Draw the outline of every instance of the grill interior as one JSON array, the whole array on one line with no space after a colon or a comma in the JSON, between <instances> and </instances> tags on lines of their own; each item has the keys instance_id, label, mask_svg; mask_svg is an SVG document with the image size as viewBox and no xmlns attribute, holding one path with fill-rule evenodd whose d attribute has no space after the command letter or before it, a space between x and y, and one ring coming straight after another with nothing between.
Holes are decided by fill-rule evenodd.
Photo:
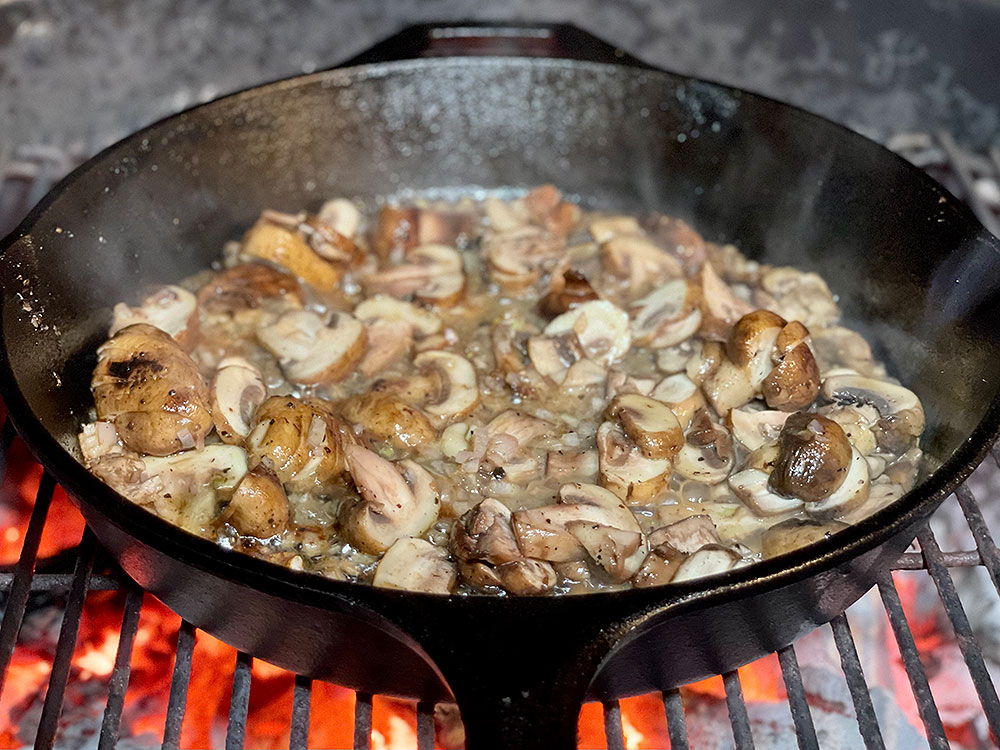
<instances>
[{"instance_id":1,"label":"grill interior","mask_svg":"<svg viewBox=\"0 0 1000 750\"><path fill-rule=\"evenodd\" d=\"M0 596L5 604L0 632L0 692L5 687L8 668L19 644L19 634L32 595L64 595L64 613L34 742L36 748L60 747L60 718L72 672L71 664L87 596L98 591L125 590L118 648L108 684L106 702L96 748L117 747L129 683L131 658L144 603L144 592L116 568L86 529L76 549L45 560L39 559L39 546L50 515L55 483L43 473L17 564L0 573ZM965 484L918 533L915 545L895 562L894 571L927 571L955 636L982 710L982 747L1000 738L1000 703L980 644L956 587L956 568L982 567L988 574L994 592L1000 598L1000 555L970 484ZM802 750L825 747L891 748L905 745L887 743L847 615L842 613L823 629L836 650L850 696L859 737L845 739L818 732L794 645L777 652L777 657L797 746ZM949 134L908 134L895 137L888 145L933 175L970 204L986 227L1000 236L1000 151L974 155L959 148ZM877 581L878 597L886 613L930 748L952 748L930 684L925 662L904 609L898 580L888 571ZM25 149L12 154L0 153L0 233L7 231L83 154L65 154L54 149ZM173 669L161 739L163 748L179 748L191 676L200 668L194 657L196 629L182 621L171 644ZM245 744L252 681L253 655L238 652L235 659L225 747L242 748ZM722 675L733 747L743 750L755 747L755 734L738 672ZM290 748L308 748L313 681L295 676L291 710L288 719ZM682 688L661 694L665 732L674 750L691 747ZM931 527L940 516L961 514L975 544L968 549L943 549ZM373 695L358 693L354 702L353 747L372 748ZM626 748L628 737L619 701L602 704L605 739L609 748ZM419 702L415 707L415 735L418 748L435 747L435 705ZM5 470L16 434L8 419L0 432L0 469ZM1000 470L1000 454L994 449L993 457Z\"/></svg>"}]
</instances>

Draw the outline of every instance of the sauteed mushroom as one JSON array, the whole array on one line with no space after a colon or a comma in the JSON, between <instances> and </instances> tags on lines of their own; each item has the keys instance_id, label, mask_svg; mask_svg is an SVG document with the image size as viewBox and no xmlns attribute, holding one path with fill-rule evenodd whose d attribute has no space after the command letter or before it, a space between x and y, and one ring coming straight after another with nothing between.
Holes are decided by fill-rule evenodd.
<instances>
[{"instance_id":1,"label":"sauteed mushroom","mask_svg":"<svg viewBox=\"0 0 1000 750\"><path fill-rule=\"evenodd\" d=\"M627 314L610 302L603 300L597 300L584 303L557 317L548 324L544 330L545 335L551 337L572 332L576 334L580 345L587 357L606 366L618 359L629 349L631 339Z\"/></svg>"},{"instance_id":2,"label":"sauteed mushroom","mask_svg":"<svg viewBox=\"0 0 1000 750\"><path fill-rule=\"evenodd\" d=\"M383 555L376 569L372 584L377 587L441 594L449 594L454 590L457 580L457 568L448 558L448 551L422 539L406 537L397 540Z\"/></svg>"},{"instance_id":3,"label":"sauteed mushroom","mask_svg":"<svg viewBox=\"0 0 1000 750\"><path fill-rule=\"evenodd\" d=\"M418 408L391 392L375 390L366 394L348 400L342 410L343 416L349 423L359 425L367 436L374 440L388 443L399 451L421 451L432 447L437 434L427 416Z\"/></svg>"},{"instance_id":4,"label":"sauteed mushroom","mask_svg":"<svg viewBox=\"0 0 1000 750\"><path fill-rule=\"evenodd\" d=\"M342 275L338 267L319 256L298 232L276 224L262 216L244 236L241 251L243 257L267 261L286 269L313 287L320 290L331 290L336 286Z\"/></svg>"},{"instance_id":5,"label":"sauteed mushroom","mask_svg":"<svg viewBox=\"0 0 1000 750\"><path fill-rule=\"evenodd\" d=\"M924 412L921 403L913 392L903 387L888 382L853 374L839 374L828 377L823 383L822 396L841 404L872 405L881 416L876 433L880 444L885 443L890 452L898 452L922 433L924 425Z\"/></svg>"},{"instance_id":6,"label":"sauteed mushroom","mask_svg":"<svg viewBox=\"0 0 1000 750\"><path fill-rule=\"evenodd\" d=\"M195 295L179 286L169 285L161 288L145 298L138 307L130 307L121 302L113 307L113 318L108 335L112 336L125 327L138 323L147 323L169 334L186 351L191 351L196 343L198 332L197 300Z\"/></svg>"},{"instance_id":7,"label":"sauteed mushroom","mask_svg":"<svg viewBox=\"0 0 1000 750\"><path fill-rule=\"evenodd\" d=\"M228 357L220 362L211 386L212 402L211 411L217 433L224 442L232 444L242 443L249 433L254 412L267 396L267 389L260 372L250 363L242 357Z\"/></svg>"},{"instance_id":8,"label":"sauteed mushroom","mask_svg":"<svg viewBox=\"0 0 1000 750\"><path fill-rule=\"evenodd\" d=\"M293 310L285 313L274 322L259 328L257 334L261 344L277 357L282 369L291 381L303 384L314 384L335 382L346 377L365 352L366 340L363 325L348 314L335 312L327 324L317 313L304 310Z\"/></svg>"},{"instance_id":9,"label":"sauteed mushroom","mask_svg":"<svg viewBox=\"0 0 1000 750\"><path fill-rule=\"evenodd\" d=\"M286 528L290 513L288 500L281 484L276 475L265 464L260 464L245 475L235 489L228 507L228 522L242 534L264 539L282 533Z\"/></svg>"}]
</instances>

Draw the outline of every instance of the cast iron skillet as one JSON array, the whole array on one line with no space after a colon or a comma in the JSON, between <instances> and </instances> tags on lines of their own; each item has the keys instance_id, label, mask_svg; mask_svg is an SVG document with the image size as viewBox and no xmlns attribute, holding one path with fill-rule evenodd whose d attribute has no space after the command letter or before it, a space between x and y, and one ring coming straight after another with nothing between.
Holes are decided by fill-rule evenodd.
<instances>
[{"instance_id":1,"label":"cast iron skillet","mask_svg":"<svg viewBox=\"0 0 1000 750\"><path fill-rule=\"evenodd\" d=\"M572 747L580 702L586 697L612 697L663 688L730 669L783 646L842 611L872 585L875 574L912 539L914 528L981 459L1000 424L998 244L959 202L922 173L881 147L832 123L758 96L649 68L573 28L431 27L412 28L345 67L251 89L164 120L101 153L62 182L3 244L2 391L17 428L47 468L74 496L95 533L133 578L190 621L244 651L304 674L373 692L459 701L470 747ZM471 187L530 186L549 181L603 208L679 214L714 241L738 241L752 257L817 270L839 295L847 323L863 329L894 373L918 393L927 411L923 448L941 466L895 505L819 544L718 578L662 588L564 598L439 597L382 590L292 572L194 538L122 499L85 471L74 456L75 433L91 402L88 386L96 346L105 335L110 303L203 268L267 206L294 211L332 196L369 196L406 189L455 193Z\"/></svg>"}]
</instances>

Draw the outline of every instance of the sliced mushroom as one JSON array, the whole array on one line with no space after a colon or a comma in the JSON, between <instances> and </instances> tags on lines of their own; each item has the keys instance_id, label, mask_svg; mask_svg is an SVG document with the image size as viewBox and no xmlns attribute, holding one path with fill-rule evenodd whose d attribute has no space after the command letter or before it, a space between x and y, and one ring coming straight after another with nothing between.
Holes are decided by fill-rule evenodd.
<instances>
[{"instance_id":1,"label":"sliced mushroom","mask_svg":"<svg viewBox=\"0 0 1000 750\"><path fill-rule=\"evenodd\" d=\"M607 415L620 421L625 432L639 447L644 457L651 459L663 459L670 458L678 453L684 443L684 434L676 417L667 404L652 398L638 394L624 394L616 397L608 406Z\"/></svg>"},{"instance_id":2,"label":"sliced mushroom","mask_svg":"<svg viewBox=\"0 0 1000 750\"><path fill-rule=\"evenodd\" d=\"M773 492L769 486L769 474L761 469L749 468L729 476L729 485L735 495L756 515L762 517L790 513L802 508L804 504L803 500L797 497L787 497Z\"/></svg>"},{"instance_id":3,"label":"sliced mushroom","mask_svg":"<svg viewBox=\"0 0 1000 750\"><path fill-rule=\"evenodd\" d=\"M139 307L130 307L121 302L113 307L113 318L108 335L112 336L125 327L138 323L147 323L171 335L185 351L191 351L196 344L198 332L198 320L197 299L195 295L179 286L169 285L161 288L143 299Z\"/></svg>"},{"instance_id":4,"label":"sliced mushroom","mask_svg":"<svg viewBox=\"0 0 1000 750\"><path fill-rule=\"evenodd\" d=\"M710 516L706 514L695 514L655 530L649 536L649 543L652 548L665 543L675 550L684 554L691 554L707 544L721 544L715 524Z\"/></svg>"},{"instance_id":5,"label":"sliced mushroom","mask_svg":"<svg viewBox=\"0 0 1000 750\"><path fill-rule=\"evenodd\" d=\"M560 275L553 275L553 279L546 294L539 300L538 309L545 318L552 318L564 313L586 302L600 298L584 274L574 269L568 269Z\"/></svg>"},{"instance_id":6,"label":"sliced mushroom","mask_svg":"<svg viewBox=\"0 0 1000 750\"><path fill-rule=\"evenodd\" d=\"M762 302L774 302L763 306L769 307L788 320L800 320L808 327L822 328L834 324L840 316L840 312L828 287L821 277L814 273L806 273L790 267L776 267L765 272L760 279L762 291L771 298L762 297Z\"/></svg>"},{"instance_id":7,"label":"sliced mushroom","mask_svg":"<svg viewBox=\"0 0 1000 750\"><path fill-rule=\"evenodd\" d=\"M586 353L581 344L578 336L573 330L556 335L533 336L527 340L527 348L529 359L537 372L557 384L561 384L567 377L569 368L585 357Z\"/></svg>"},{"instance_id":8,"label":"sliced mushroom","mask_svg":"<svg viewBox=\"0 0 1000 750\"><path fill-rule=\"evenodd\" d=\"M260 263L241 263L220 273L210 282L201 288L198 294L198 304L204 312L214 315L233 315L249 310L255 310L270 302L278 302L291 307L301 307L302 301L300 285L296 277Z\"/></svg>"},{"instance_id":9,"label":"sliced mushroom","mask_svg":"<svg viewBox=\"0 0 1000 750\"><path fill-rule=\"evenodd\" d=\"M607 380L608 373L603 366L589 359L583 359L574 363L567 369L561 384L564 391L569 392L575 389L585 388L591 386L599 386Z\"/></svg>"},{"instance_id":10,"label":"sliced mushroom","mask_svg":"<svg viewBox=\"0 0 1000 750\"><path fill-rule=\"evenodd\" d=\"M465 285L465 277L461 256L456 249L445 245L429 244L415 247L407 252L407 263L362 275L361 281L368 295L382 294L398 298L412 296L419 301L441 307L453 306L463 297Z\"/></svg>"},{"instance_id":11,"label":"sliced mushroom","mask_svg":"<svg viewBox=\"0 0 1000 750\"><path fill-rule=\"evenodd\" d=\"M381 554L400 538L423 534L437 519L440 508L440 499L433 478L428 471L415 462L406 460L393 464L372 451L356 445L348 445L345 452L348 470L361 496L360 500L346 503L341 507L340 520L345 536L360 550L374 554Z\"/></svg>"},{"instance_id":12,"label":"sliced mushroom","mask_svg":"<svg viewBox=\"0 0 1000 750\"><path fill-rule=\"evenodd\" d=\"M596 479L599 470L598 455L596 450L575 451L565 450L548 451L546 458L546 465L545 472L546 476L562 480L574 479Z\"/></svg>"},{"instance_id":13,"label":"sliced mushroom","mask_svg":"<svg viewBox=\"0 0 1000 750\"><path fill-rule=\"evenodd\" d=\"M827 328L817 328L812 331L812 349L820 369L824 373L835 367L844 367L849 368L867 377L877 377L883 373L881 366L877 365L868 342L859 333L840 326L832 326Z\"/></svg>"},{"instance_id":14,"label":"sliced mushroom","mask_svg":"<svg viewBox=\"0 0 1000 750\"><path fill-rule=\"evenodd\" d=\"M678 569L687 556L666 543L662 543L652 547L648 554L633 577L632 582L634 587L641 588L664 585L672 581Z\"/></svg>"},{"instance_id":15,"label":"sliced mushroom","mask_svg":"<svg viewBox=\"0 0 1000 750\"><path fill-rule=\"evenodd\" d=\"M701 411L695 418L688 432L686 441L675 459L674 469L677 474L689 479L712 485L725 481L734 465L731 437L724 427L712 422L708 417L707 412Z\"/></svg>"},{"instance_id":16,"label":"sliced mushroom","mask_svg":"<svg viewBox=\"0 0 1000 750\"><path fill-rule=\"evenodd\" d=\"M601 244L601 250L604 267L608 273L629 281L628 288L638 293L655 284L671 279L682 278L683 269L679 261L644 236L638 235L617 235Z\"/></svg>"},{"instance_id":17,"label":"sliced mushroom","mask_svg":"<svg viewBox=\"0 0 1000 750\"><path fill-rule=\"evenodd\" d=\"M264 539L283 533L287 526L290 514L289 504L284 490L276 475L264 465L260 464L246 474L235 489L227 508L227 520L240 534Z\"/></svg>"},{"instance_id":18,"label":"sliced mushroom","mask_svg":"<svg viewBox=\"0 0 1000 750\"><path fill-rule=\"evenodd\" d=\"M771 356L779 335L787 324L783 318L766 310L757 310L740 318L732 328L727 344L727 355L734 364L746 370L749 382L755 389L760 387L773 368Z\"/></svg>"},{"instance_id":19,"label":"sliced mushroom","mask_svg":"<svg viewBox=\"0 0 1000 750\"><path fill-rule=\"evenodd\" d=\"M341 264L358 265L365 259L364 254L354 241L351 235L346 235L328 223L318 216L304 213L296 217L297 223L294 228L305 238L309 246L321 257L328 261ZM266 211L261 215L273 220Z\"/></svg>"},{"instance_id":20,"label":"sliced mushroom","mask_svg":"<svg viewBox=\"0 0 1000 750\"><path fill-rule=\"evenodd\" d=\"M686 558L679 566L672 580L675 583L704 577L721 573L731 569L740 561L740 556L730 548L717 545L706 545Z\"/></svg>"},{"instance_id":21,"label":"sliced mushroom","mask_svg":"<svg viewBox=\"0 0 1000 750\"><path fill-rule=\"evenodd\" d=\"M212 416L217 433L224 442L232 444L240 444L250 432L252 419L256 410L267 396L267 388L259 371L248 361L240 357L227 357L220 362L210 388L212 396Z\"/></svg>"},{"instance_id":22,"label":"sliced mushroom","mask_svg":"<svg viewBox=\"0 0 1000 750\"><path fill-rule=\"evenodd\" d=\"M319 256L298 232L276 224L262 217L250 229L244 236L241 251L244 257L267 261L284 268L318 290L332 290L340 280L341 272L338 267Z\"/></svg>"},{"instance_id":23,"label":"sliced mushroom","mask_svg":"<svg viewBox=\"0 0 1000 750\"><path fill-rule=\"evenodd\" d=\"M847 527L847 524L837 521L820 522L806 519L788 519L769 528L762 537L762 555L764 559L769 559L795 550L826 538L840 530Z\"/></svg>"},{"instance_id":24,"label":"sliced mushroom","mask_svg":"<svg viewBox=\"0 0 1000 750\"><path fill-rule=\"evenodd\" d=\"M545 336L555 336L571 332L575 333L587 357L608 367L627 352L631 344L628 315L612 303L604 300L597 300L584 303L552 320L544 330Z\"/></svg>"},{"instance_id":25,"label":"sliced mushroom","mask_svg":"<svg viewBox=\"0 0 1000 750\"><path fill-rule=\"evenodd\" d=\"M740 318L754 311L754 306L734 294L732 290L718 275L710 262L702 264L699 276L702 288L703 319L702 330L707 335L722 340L727 340L731 328Z\"/></svg>"},{"instance_id":26,"label":"sliced mushroom","mask_svg":"<svg viewBox=\"0 0 1000 750\"><path fill-rule=\"evenodd\" d=\"M818 414L799 412L789 416L780 434L780 453L769 479L769 486L771 490L785 497L797 497L809 503L817 503L830 497L845 481L853 464L852 457L853 448L839 424ZM861 462L865 464L865 477L867 480L867 464L862 457Z\"/></svg>"},{"instance_id":27,"label":"sliced mushroom","mask_svg":"<svg viewBox=\"0 0 1000 750\"><path fill-rule=\"evenodd\" d=\"M433 447L437 434L427 416L419 409L393 393L375 390L346 400L342 409L343 418L352 424L360 425L370 439L388 443L398 451L422 451Z\"/></svg>"},{"instance_id":28,"label":"sliced mushroom","mask_svg":"<svg viewBox=\"0 0 1000 750\"><path fill-rule=\"evenodd\" d=\"M349 314L335 311L327 324L318 314L305 310L293 310L285 313L274 322L258 329L257 336L262 345L277 357L284 373L293 382L307 385L336 382L348 376L365 352L366 338L363 325Z\"/></svg>"},{"instance_id":29,"label":"sliced mushroom","mask_svg":"<svg viewBox=\"0 0 1000 750\"><path fill-rule=\"evenodd\" d=\"M879 412L873 407L869 405L841 405L832 404L819 410L820 413L838 423L844 431L852 445L868 458L876 458L871 455L879 449L876 435L876 431L880 418Z\"/></svg>"},{"instance_id":30,"label":"sliced mushroom","mask_svg":"<svg viewBox=\"0 0 1000 750\"><path fill-rule=\"evenodd\" d=\"M706 407L705 399L696 384L684 373L677 373L661 380L652 390L649 395L653 398L666 404L676 416L682 430L686 430L690 425L696 413L701 409Z\"/></svg>"},{"instance_id":31,"label":"sliced mushroom","mask_svg":"<svg viewBox=\"0 0 1000 750\"><path fill-rule=\"evenodd\" d=\"M413 326L409 323L401 320L393 321L376 320L365 324L365 337L366 343L364 355L356 367L363 376L370 376L383 371L408 355L413 345Z\"/></svg>"},{"instance_id":32,"label":"sliced mushroom","mask_svg":"<svg viewBox=\"0 0 1000 750\"><path fill-rule=\"evenodd\" d=\"M449 559L447 550L436 546L423 539L405 537L397 540L383 555L376 568L372 584L377 587L438 594L449 594L454 590L457 580L457 568Z\"/></svg>"},{"instance_id":33,"label":"sliced mushroom","mask_svg":"<svg viewBox=\"0 0 1000 750\"><path fill-rule=\"evenodd\" d=\"M602 567L612 581L620 583L626 581L636 573L647 553L640 532L628 531L587 521L572 521L566 524L567 529L585 549L592 560Z\"/></svg>"},{"instance_id":34,"label":"sliced mushroom","mask_svg":"<svg viewBox=\"0 0 1000 750\"><path fill-rule=\"evenodd\" d=\"M716 366L703 376L701 386L706 398L718 415L724 415L733 409L737 409L751 402L754 398L755 390L751 383L746 370L723 356Z\"/></svg>"},{"instance_id":35,"label":"sliced mushroom","mask_svg":"<svg viewBox=\"0 0 1000 750\"><path fill-rule=\"evenodd\" d=\"M616 422L604 422L597 431L600 483L623 500L631 504L639 504L649 501L665 486L671 470L671 459L646 459L639 448Z\"/></svg>"},{"instance_id":36,"label":"sliced mushroom","mask_svg":"<svg viewBox=\"0 0 1000 750\"><path fill-rule=\"evenodd\" d=\"M349 441L347 429L336 416L330 403L321 399L284 396L273 396L262 403L254 416L254 424L245 442L252 467L265 462L291 491L307 491L326 488L345 471L344 444Z\"/></svg>"},{"instance_id":37,"label":"sliced mushroom","mask_svg":"<svg viewBox=\"0 0 1000 750\"><path fill-rule=\"evenodd\" d=\"M438 396L425 404L424 409L429 415L446 420L459 418L471 412L479 402L479 393L474 366L462 356L448 352L438 351L426 351L414 358L414 365L425 372L433 373L438 379Z\"/></svg>"},{"instance_id":38,"label":"sliced mushroom","mask_svg":"<svg viewBox=\"0 0 1000 750\"><path fill-rule=\"evenodd\" d=\"M841 515L856 509L866 501L869 495L870 487L870 474L869 465L865 458L856 449L852 449L849 467L846 476L840 486L831 494L818 502L807 504L806 509L810 514L820 517L826 517L830 515Z\"/></svg>"},{"instance_id":39,"label":"sliced mushroom","mask_svg":"<svg viewBox=\"0 0 1000 750\"><path fill-rule=\"evenodd\" d=\"M636 217L625 215L612 215L592 220L587 228L594 241L598 243L604 243L617 236L642 236L644 233Z\"/></svg>"},{"instance_id":40,"label":"sliced mushroom","mask_svg":"<svg viewBox=\"0 0 1000 750\"><path fill-rule=\"evenodd\" d=\"M901 453L920 436L924 427L924 410L917 396L911 391L901 386L884 381L853 374L840 374L827 377L823 384L822 396L839 404L871 405L878 411L881 417L876 429L876 436L880 444L892 453Z\"/></svg>"},{"instance_id":41,"label":"sliced mushroom","mask_svg":"<svg viewBox=\"0 0 1000 750\"><path fill-rule=\"evenodd\" d=\"M435 314L408 302L384 295L377 294L358 304L353 313L354 318L366 323L377 321L392 322L406 322L424 337L438 333L442 327L441 319Z\"/></svg>"},{"instance_id":42,"label":"sliced mushroom","mask_svg":"<svg viewBox=\"0 0 1000 750\"><path fill-rule=\"evenodd\" d=\"M753 411L745 409L734 409L729 412L728 422L732 430L733 437L749 450L754 451L767 444L777 443L781 431L789 416L788 412L764 410Z\"/></svg>"},{"instance_id":43,"label":"sliced mushroom","mask_svg":"<svg viewBox=\"0 0 1000 750\"><path fill-rule=\"evenodd\" d=\"M493 280L509 292L524 290L539 280L544 273L552 269L565 254L565 239L534 226L523 226L489 234L483 239L482 252Z\"/></svg>"},{"instance_id":44,"label":"sliced mushroom","mask_svg":"<svg viewBox=\"0 0 1000 750\"><path fill-rule=\"evenodd\" d=\"M630 304L629 311L632 318L631 329L633 341L637 344L658 349L676 345L692 336L698 329L701 323L702 315L696 304L695 287L683 279L677 279L666 283L656 288L652 292Z\"/></svg>"},{"instance_id":45,"label":"sliced mushroom","mask_svg":"<svg viewBox=\"0 0 1000 750\"><path fill-rule=\"evenodd\" d=\"M360 210L355 203L346 199L340 198L326 201L321 207L317 215L318 219L344 237L353 238L357 235L361 222L362 215Z\"/></svg>"},{"instance_id":46,"label":"sliced mushroom","mask_svg":"<svg viewBox=\"0 0 1000 750\"><path fill-rule=\"evenodd\" d=\"M386 259L395 254L400 256L408 250L417 244L417 232L418 210L414 208L403 208L388 205L381 208L372 227L371 246L380 259Z\"/></svg>"},{"instance_id":47,"label":"sliced mushroom","mask_svg":"<svg viewBox=\"0 0 1000 750\"><path fill-rule=\"evenodd\" d=\"M679 219L664 215L653 215L646 223L650 237L670 253L680 259L687 274L692 275L698 272L706 258L707 252L706 244L701 235L685 222Z\"/></svg>"},{"instance_id":48,"label":"sliced mushroom","mask_svg":"<svg viewBox=\"0 0 1000 750\"><path fill-rule=\"evenodd\" d=\"M202 444L213 425L210 409L211 396L197 366L170 335L148 324L140 323L125 327L98 348L98 360L91 383L98 420L112 421L124 445L140 453L162 456Z\"/></svg>"},{"instance_id":49,"label":"sliced mushroom","mask_svg":"<svg viewBox=\"0 0 1000 750\"><path fill-rule=\"evenodd\" d=\"M532 189L520 200L532 221L558 235L564 236L569 234L579 219L581 211L577 205L563 200L562 193L554 186L550 184L543 184Z\"/></svg>"},{"instance_id":50,"label":"sliced mushroom","mask_svg":"<svg viewBox=\"0 0 1000 750\"><path fill-rule=\"evenodd\" d=\"M761 392L769 406L780 410L791 411L804 408L811 404L818 394L820 385L820 373L814 357L806 339L808 332L801 323L794 321L784 327L778 337L772 358L774 368L761 384Z\"/></svg>"}]
</instances>

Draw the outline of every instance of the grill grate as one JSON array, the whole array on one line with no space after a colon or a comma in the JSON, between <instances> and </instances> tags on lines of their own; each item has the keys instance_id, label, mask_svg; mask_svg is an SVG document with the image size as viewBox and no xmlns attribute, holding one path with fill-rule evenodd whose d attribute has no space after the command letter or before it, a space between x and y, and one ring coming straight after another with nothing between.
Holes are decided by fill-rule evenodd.
<instances>
[{"instance_id":1,"label":"grill grate","mask_svg":"<svg viewBox=\"0 0 1000 750\"><path fill-rule=\"evenodd\" d=\"M145 592L106 563L89 529L71 557L73 569L36 571L40 541L56 485L46 472L40 482L19 559L11 571L0 573L0 590L6 603L0 630L0 687L2 691L31 594L69 592L34 747L44 749L55 746L63 701L87 593L126 589L118 643L97 748L109 750L117 745ZM929 524L918 532L919 551L904 552L892 568L898 571L927 570L951 624L992 736L1000 738L1000 702L981 648L957 592L952 570L983 566L1000 596L1000 554L971 489L964 484L946 504L960 505L976 548L943 552ZM948 135L909 134L895 137L889 145L924 168L966 200L988 228L1000 235L1000 187L1000 153L995 148L985 157L963 152ZM36 148L0 154L0 226L7 228L50 188L53 181L82 159L83 153ZM930 748L951 747L893 576L887 572L876 584L901 656ZM852 701L861 741L868 750L883 750L886 746L854 636L844 613L828 625ZM174 662L161 743L165 750L179 749L192 672L196 630L190 623L180 622L173 650ZM799 750L819 750L821 746L794 645L776 653ZM226 740L226 750L244 747L253 676L253 656L239 652L235 659ZM755 748L750 716L738 672L722 676L733 740L738 750ZM289 719L289 748L304 750L308 745L313 681L296 675ZM674 688L661 694L666 729L673 750L687 750L690 746L682 693ZM357 694L354 707L353 742L355 749L372 747L373 695ZM604 734L609 748L626 748L627 734L618 700L603 703ZM420 702L416 707L417 748L435 747L435 706ZM8 419L0 432L0 474L6 469L6 457L16 433ZM1000 467L1000 448L992 453Z\"/></svg>"}]
</instances>

